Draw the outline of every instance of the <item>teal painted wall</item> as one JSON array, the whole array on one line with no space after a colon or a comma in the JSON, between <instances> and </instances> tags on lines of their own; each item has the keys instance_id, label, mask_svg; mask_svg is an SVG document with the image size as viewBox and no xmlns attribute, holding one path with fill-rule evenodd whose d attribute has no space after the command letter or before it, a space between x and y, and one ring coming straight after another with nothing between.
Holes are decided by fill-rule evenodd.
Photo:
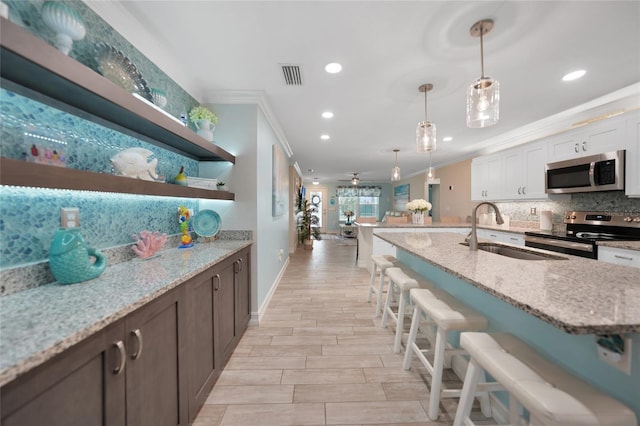
<instances>
[{"instance_id":1,"label":"teal painted wall","mask_svg":"<svg viewBox=\"0 0 640 426\"><path fill-rule=\"evenodd\" d=\"M480 312L488 318L490 331L508 332L514 334L541 353L575 375L630 407L640 420L640 334L631 335L633 339L631 376L599 360L596 351L594 335L571 335L510 305L490 295L462 280L453 276L407 252L398 250L398 258L423 276L428 278L439 287Z\"/></svg>"}]
</instances>

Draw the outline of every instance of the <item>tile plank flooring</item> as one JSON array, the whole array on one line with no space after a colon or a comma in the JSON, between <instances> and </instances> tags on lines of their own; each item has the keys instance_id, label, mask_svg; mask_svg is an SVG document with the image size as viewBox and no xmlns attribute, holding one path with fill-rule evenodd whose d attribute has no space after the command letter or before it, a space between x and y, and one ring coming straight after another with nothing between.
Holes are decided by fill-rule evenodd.
<instances>
[{"instance_id":1,"label":"tile plank flooring","mask_svg":"<svg viewBox=\"0 0 640 426\"><path fill-rule=\"evenodd\" d=\"M415 361L410 371L402 370L403 354L393 354L393 328L383 329L379 327L380 320L374 318L371 304L367 302L369 272L355 265L355 246L339 246L333 238L315 242L313 251L298 250L291 256L289 264L259 326L251 326L246 332L194 423L198 426L231 425L431 425L451 425L455 414L456 400L449 399L442 402L439 422L430 421L426 415L429 391L426 384L429 379L422 365ZM452 371L445 371L445 378L460 383Z\"/></svg>"}]
</instances>

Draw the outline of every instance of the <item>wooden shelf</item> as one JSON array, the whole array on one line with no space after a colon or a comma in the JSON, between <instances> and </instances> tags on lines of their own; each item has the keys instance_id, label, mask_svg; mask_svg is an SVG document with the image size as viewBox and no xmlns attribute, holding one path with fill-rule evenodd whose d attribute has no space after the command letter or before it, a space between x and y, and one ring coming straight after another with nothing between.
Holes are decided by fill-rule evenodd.
<instances>
[{"instance_id":1,"label":"wooden shelf","mask_svg":"<svg viewBox=\"0 0 640 426\"><path fill-rule=\"evenodd\" d=\"M227 161L235 164L235 156L221 148L205 140L188 128L176 122L133 96L117 85L74 59L63 54L43 40L26 31L8 20L0 18L0 74L2 78L39 93L53 100L87 112L95 116L149 138L159 146L172 148L177 151L201 161Z\"/></svg>"},{"instance_id":2,"label":"wooden shelf","mask_svg":"<svg viewBox=\"0 0 640 426\"><path fill-rule=\"evenodd\" d=\"M188 198L194 198L228 200L235 200L235 195L230 192L195 188L158 182L154 182L107 174L103 174L66 168L33 163L5 158L0 158L0 184L17 186L104 192L162 196Z\"/></svg>"}]
</instances>

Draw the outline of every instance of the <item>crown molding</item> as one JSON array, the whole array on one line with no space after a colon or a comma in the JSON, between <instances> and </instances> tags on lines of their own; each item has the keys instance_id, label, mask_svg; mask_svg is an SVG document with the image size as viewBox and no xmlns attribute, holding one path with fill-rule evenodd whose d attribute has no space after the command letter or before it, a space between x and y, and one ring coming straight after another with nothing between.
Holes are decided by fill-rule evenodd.
<instances>
[{"instance_id":1,"label":"crown molding","mask_svg":"<svg viewBox=\"0 0 640 426\"><path fill-rule=\"evenodd\" d=\"M221 104L256 104L262 111L289 159L293 156L293 151L278 120L269 103L265 92L258 90L237 90L233 91L208 91L204 93L202 103Z\"/></svg>"}]
</instances>

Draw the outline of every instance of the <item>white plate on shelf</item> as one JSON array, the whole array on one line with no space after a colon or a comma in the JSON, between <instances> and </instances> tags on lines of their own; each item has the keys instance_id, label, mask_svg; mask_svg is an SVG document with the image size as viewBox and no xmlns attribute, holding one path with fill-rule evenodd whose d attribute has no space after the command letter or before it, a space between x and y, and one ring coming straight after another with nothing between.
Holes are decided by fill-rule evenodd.
<instances>
[{"instance_id":1,"label":"white plate on shelf","mask_svg":"<svg viewBox=\"0 0 640 426\"><path fill-rule=\"evenodd\" d=\"M202 210L196 214L193 220L192 226L197 235L203 237L212 237L218 234L220 230L221 226L221 219L217 212L210 210Z\"/></svg>"}]
</instances>

